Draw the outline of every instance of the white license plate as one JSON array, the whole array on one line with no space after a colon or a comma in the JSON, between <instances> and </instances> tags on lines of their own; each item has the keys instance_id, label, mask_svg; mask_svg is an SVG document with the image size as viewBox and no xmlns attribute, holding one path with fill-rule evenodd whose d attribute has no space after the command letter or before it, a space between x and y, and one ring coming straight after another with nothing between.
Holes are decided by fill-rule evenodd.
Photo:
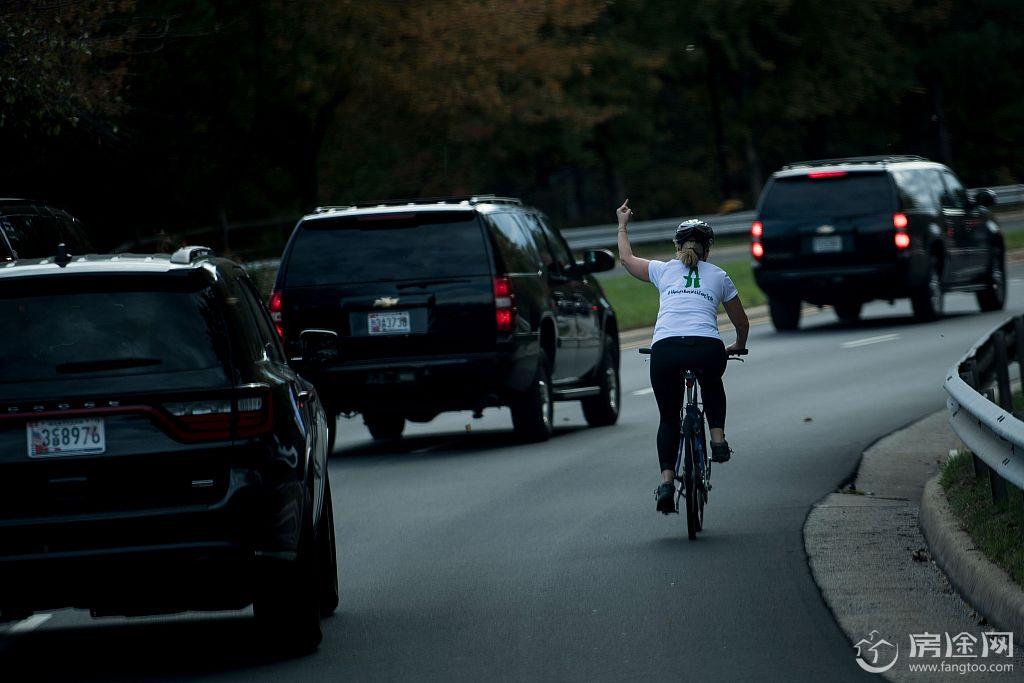
<instances>
[{"instance_id":1,"label":"white license plate","mask_svg":"<svg viewBox=\"0 0 1024 683\"><path fill-rule=\"evenodd\" d=\"M105 452L105 439L104 420L100 418L82 418L78 419L64 419L29 422L27 426L27 434L28 456L34 458L53 457L88 454L97 454Z\"/></svg>"},{"instance_id":2,"label":"white license plate","mask_svg":"<svg viewBox=\"0 0 1024 683\"><path fill-rule=\"evenodd\" d=\"M394 312L370 312L368 315L368 333L371 335L380 335L408 333L411 331L410 320L410 315L408 311L396 311Z\"/></svg>"},{"instance_id":3,"label":"white license plate","mask_svg":"<svg viewBox=\"0 0 1024 683\"><path fill-rule=\"evenodd\" d=\"M842 237L838 235L832 236L819 236L813 238L812 249L814 253L831 253L843 251Z\"/></svg>"}]
</instances>

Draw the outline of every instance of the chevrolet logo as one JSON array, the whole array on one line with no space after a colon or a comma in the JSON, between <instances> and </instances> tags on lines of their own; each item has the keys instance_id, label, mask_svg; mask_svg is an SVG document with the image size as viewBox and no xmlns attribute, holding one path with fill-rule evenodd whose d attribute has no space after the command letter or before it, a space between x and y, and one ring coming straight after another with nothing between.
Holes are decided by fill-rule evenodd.
<instances>
[{"instance_id":1,"label":"chevrolet logo","mask_svg":"<svg viewBox=\"0 0 1024 683\"><path fill-rule=\"evenodd\" d=\"M830 225L822 225L817 228L816 233L825 235L829 234L834 234L835 230L834 226Z\"/></svg>"},{"instance_id":2,"label":"chevrolet logo","mask_svg":"<svg viewBox=\"0 0 1024 683\"><path fill-rule=\"evenodd\" d=\"M376 308L389 308L394 306L398 304L399 300L398 298L384 296L376 299L372 305Z\"/></svg>"}]
</instances>

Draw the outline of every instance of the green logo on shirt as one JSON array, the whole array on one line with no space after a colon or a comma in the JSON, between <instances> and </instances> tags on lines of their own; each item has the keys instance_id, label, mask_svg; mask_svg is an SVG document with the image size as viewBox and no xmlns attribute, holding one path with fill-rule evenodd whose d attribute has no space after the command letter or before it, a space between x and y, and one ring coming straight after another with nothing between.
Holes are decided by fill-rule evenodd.
<instances>
[{"instance_id":1,"label":"green logo on shirt","mask_svg":"<svg viewBox=\"0 0 1024 683\"><path fill-rule=\"evenodd\" d=\"M701 288L700 281L699 271L695 268L689 268L689 274L686 276L685 287L690 288Z\"/></svg>"}]
</instances>

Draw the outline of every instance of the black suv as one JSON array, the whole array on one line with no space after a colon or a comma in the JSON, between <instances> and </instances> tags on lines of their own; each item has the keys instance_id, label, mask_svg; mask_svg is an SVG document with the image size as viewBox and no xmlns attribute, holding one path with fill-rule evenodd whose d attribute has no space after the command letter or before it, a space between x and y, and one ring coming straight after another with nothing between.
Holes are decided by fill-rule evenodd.
<instances>
[{"instance_id":1,"label":"black suv","mask_svg":"<svg viewBox=\"0 0 1024 683\"><path fill-rule=\"evenodd\" d=\"M545 440L552 432L554 400L580 400L590 425L614 424L619 408L619 345L615 314L591 273L615 267L610 251L591 251L578 263L558 232L551 228L543 215L514 199L481 196L319 209L299 222L283 255L270 305L292 363L316 385L330 412L360 412L374 438L400 437L406 420L427 422L443 411L480 410L489 406L510 406L516 432L530 440Z\"/></svg>"},{"instance_id":2,"label":"black suv","mask_svg":"<svg viewBox=\"0 0 1024 683\"><path fill-rule=\"evenodd\" d=\"M22 199L0 198L0 261L9 261L17 259L40 259L55 254L58 243L63 243L69 253L77 255L95 252L80 222L64 210L38 202Z\"/></svg>"},{"instance_id":3,"label":"black suv","mask_svg":"<svg viewBox=\"0 0 1024 683\"><path fill-rule=\"evenodd\" d=\"M856 321L865 302L910 297L916 318L930 321L942 315L945 291L975 292L982 311L1001 310L1006 298L1005 254L1002 231L988 209L996 199L991 190L979 190L971 197L949 167L914 156L886 156L823 160L790 164L774 174L761 195L751 233L755 280L768 297L772 320L777 330L792 330L798 326L802 300L817 305L832 305L842 321Z\"/></svg>"},{"instance_id":4,"label":"black suv","mask_svg":"<svg viewBox=\"0 0 1024 683\"><path fill-rule=\"evenodd\" d=\"M170 256L115 255L17 261L0 268L0 317L12 333L0 338L0 617L23 618L34 610L67 607L90 608L94 615L130 615L254 606L257 619L280 644L309 650L321 640L320 615L334 610L338 600L333 518L327 469L328 425L315 390L286 364L273 324L252 283L236 263L209 255L209 250L190 246Z\"/></svg>"}]
</instances>

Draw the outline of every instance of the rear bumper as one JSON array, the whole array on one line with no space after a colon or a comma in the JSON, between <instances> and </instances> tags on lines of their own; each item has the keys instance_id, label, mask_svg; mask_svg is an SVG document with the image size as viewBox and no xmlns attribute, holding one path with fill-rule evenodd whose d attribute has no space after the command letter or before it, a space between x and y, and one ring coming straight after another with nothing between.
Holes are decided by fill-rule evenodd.
<instances>
[{"instance_id":1,"label":"rear bumper","mask_svg":"<svg viewBox=\"0 0 1024 683\"><path fill-rule=\"evenodd\" d=\"M754 268L755 279L758 285L769 297L784 298L797 298L811 303L824 305L844 301L868 301L876 299L892 299L908 297L924 280L924 268L919 269L912 259L902 259L890 263L822 268L780 268L776 269Z\"/></svg>"},{"instance_id":2,"label":"rear bumper","mask_svg":"<svg viewBox=\"0 0 1024 683\"><path fill-rule=\"evenodd\" d=\"M0 519L0 609L30 610L70 607L94 608L112 614L141 614L192 609L234 609L248 605L261 564L294 557L306 501L298 482L267 482L266 473L252 468L232 468L226 494L214 504L172 508L139 509L131 511Z\"/></svg>"},{"instance_id":3,"label":"rear bumper","mask_svg":"<svg viewBox=\"0 0 1024 683\"><path fill-rule=\"evenodd\" d=\"M506 403L513 392L524 390L532 379L536 370L538 348L536 341L521 343L511 343L504 349L494 352L444 356L386 358L351 362L329 367L299 367L300 373L316 385L318 393L333 411L380 411L427 417L442 411L473 409Z\"/></svg>"}]
</instances>

